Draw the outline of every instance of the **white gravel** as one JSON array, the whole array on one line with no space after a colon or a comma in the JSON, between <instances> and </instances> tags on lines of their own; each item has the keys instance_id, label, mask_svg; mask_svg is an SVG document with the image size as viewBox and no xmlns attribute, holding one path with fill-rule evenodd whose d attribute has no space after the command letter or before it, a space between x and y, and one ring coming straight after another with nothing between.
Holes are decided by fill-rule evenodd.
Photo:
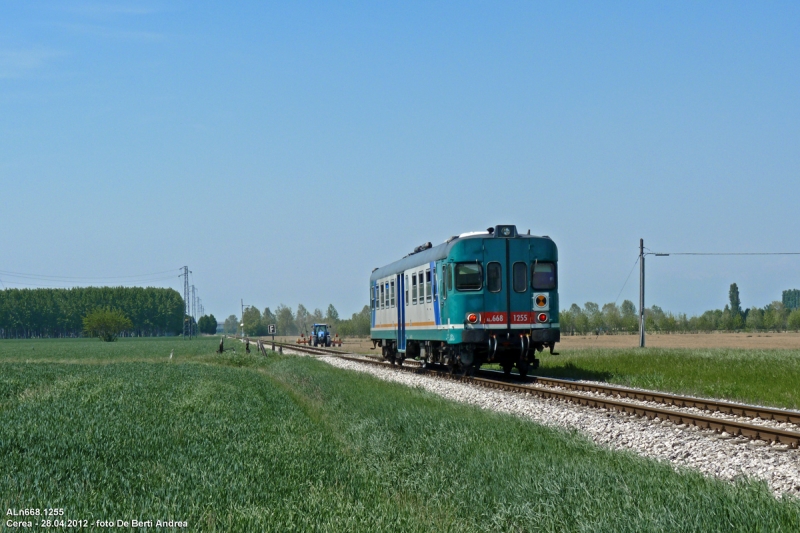
<instances>
[{"instance_id":1,"label":"white gravel","mask_svg":"<svg viewBox=\"0 0 800 533\"><path fill-rule=\"evenodd\" d=\"M336 357L318 356L319 359L337 367L371 374L381 379L421 388L449 399L478 406L482 408L517 415L545 425L580 430L596 443L613 449L630 450L643 456L671 462L675 468L688 467L696 469L704 474L730 480L744 476L752 477L765 481L774 494L800 496L800 451L759 441L733 437L694 427L622 414L618 412L580 406L559 400L545 399L533 395L485 389L477 386L348 361Z\"/></svg>"},{"instance_id":2,"label":"white gravel","mask_svg":"<svg viewBox=\"0 0 800 533\"><path fill-rule=\"evenodd\" d=\"M596 392L586 391L576 391L558 386L551 387L547 386L546 388L578 394L590 398L610 398L645 407L654 407L667 409L678 412L684 412L688 414L700 415L721 420L736 422L742 422L767 428L774 428L797 432L800 432L800 427L796 424L769 419L753 418L741 416L715 411L708 411L703 409L692 407L680 407L673 405L667 405L657 402L624 397ZM634 389L646 392L653 392L640 389ZM541 388L545 388L540 384L535 385ZM603 385L592 381L592 384Z\"/></svg>"}]
</instances>

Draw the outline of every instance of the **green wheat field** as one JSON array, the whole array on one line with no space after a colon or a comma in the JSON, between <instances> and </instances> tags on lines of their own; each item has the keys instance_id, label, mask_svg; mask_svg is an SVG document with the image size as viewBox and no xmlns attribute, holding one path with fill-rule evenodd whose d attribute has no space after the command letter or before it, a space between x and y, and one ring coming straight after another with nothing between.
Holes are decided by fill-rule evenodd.
<instances>
[{"instance_id":1,"label":"green wheat field","mask_svg":"<svg viewBox=\"0 0 800 533\"><path fill-rule=\"evenodd\" d=\"M0 341L0 503L3 509L63 507L65 518L95 520L182 520L193 531L756 531L800 531L800 503L794 498L773 498L764 484L745 481L726 483L629 454L603 450L578 433L545 428L523 420L447 401L427 392L384 382L363 374L338 370L312 358L244 353L242 344L226 341L237 353L214 354L220 338L192 339L124 339L108 344L93 339ZM598 373L620 371L571 359L564 363ZM794 397L777 395L774 403L796 405Z\"/></svg>"}]
</instances>

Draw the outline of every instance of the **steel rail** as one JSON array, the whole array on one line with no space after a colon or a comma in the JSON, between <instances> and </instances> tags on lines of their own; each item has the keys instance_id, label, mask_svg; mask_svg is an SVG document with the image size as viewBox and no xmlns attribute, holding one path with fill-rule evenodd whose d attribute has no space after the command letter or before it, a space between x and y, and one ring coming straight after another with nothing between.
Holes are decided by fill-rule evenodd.
<instances>
[{"instance_id":1,"label":"steel rail","mask_svg":"<svg viewBox=\"0 0 800 533\"><path fill-rule=\"evenodd\" d=\"M607 397L590 396L576 392L561 390L552 387L567 388L582 392L598 392L607 396L617 396L681 407L692 407L706 411L731 413L742 417L791 422L800 417L800 413L784 410L694 398L662 393L642 391L620 387L571 382L567 380L535 377L532 383L516 383L485 378L455 375L415 365L411 366L393 365L365 356L358 357L326 348L322 349L284 343L274 343L285 348L317 355L332 355L349 361L386 367L421 374L425 374L493 389L532 394L547 399L559 399L590 407L608 409L652 419L667 420L677 424L685 424L747 438L775 442L795 448L800 447L800 432L729 420L666 408L631 403Z\"/></svg>"},{"instance_id":2,"label":"steel rail","mask_svg":"<svg viewBox=\"0 0 800 533\"><path fill-rule=\"evenodd\" d=\"M715 412L750 418L757 418L795 424L800 424L800 412L774 408L739 404L732 402L683 396L651 391L645 391L610 385L574 382L574 381L536 376L532 378L533 382L552 387L559 387L577 391L594 392L619 397L664 404L685 408L695 408L706 411Z\"/></svg>"}]
</instances>

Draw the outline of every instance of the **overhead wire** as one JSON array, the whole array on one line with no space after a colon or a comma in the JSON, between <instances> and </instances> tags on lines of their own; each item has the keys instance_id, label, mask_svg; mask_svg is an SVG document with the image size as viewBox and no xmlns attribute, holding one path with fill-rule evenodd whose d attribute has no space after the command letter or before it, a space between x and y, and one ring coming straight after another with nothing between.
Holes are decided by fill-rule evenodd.
<instances>
[{"instance_id":1,"label":"overhead wire","mask_svg":"<svg viewBox=\"0 0 800 533\"><path fill-rule=\"evenodd\" d=\"M164 274L173 273L175 269L161 271L134 275L120 276L98 276L86 277L72 276L42 275L16 272L10 271L0 270L0 274L16 278L33 279L48 281L72 281L111 280L134 279L148 279L158 276L158 279L165 279Z\"/></svg>"},{"instance_id":2,"label":"overhead wire","mask_svg":"<svg viewBox=\"0 0 800 533\"><path fill-rule=\"evenodd\" d=\"M639 261L639 257L637 255L637 258L628 275L620 291L619 292L614 304L615 306L618 301L634 270Z\"/></svg>"},{"instance_id":3,"label":"overhead wire","mask_svg":"<svg viewBox=\"0 0 800 533\"><path fill-rule=\"evenodd\" d=\"M720 253L698 252L660 252L658 253L650 252L650 254L655 255L667 256L672 255L705 256L758 256L781 255L800 255L800 252L724 252Z\"/></svg>"}]
</instances>

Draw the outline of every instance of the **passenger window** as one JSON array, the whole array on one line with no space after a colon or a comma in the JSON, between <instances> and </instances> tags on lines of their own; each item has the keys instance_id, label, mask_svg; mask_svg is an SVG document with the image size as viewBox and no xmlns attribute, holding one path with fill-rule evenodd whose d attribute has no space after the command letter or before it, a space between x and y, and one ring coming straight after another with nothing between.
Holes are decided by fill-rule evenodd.
<instances>
[{"instance_id":1,"label":"passenger window","mask_svg":"<svg viewBox=\"0 0 800 533\"><path fill-rule=\"evenodd\" d=\"M557 284L557 273L556 264L551 262L535 262L532 266L532 287L536 290L551 290L556 288Z\"/></svg>"},{"instance_id":2,"label":"passenger window","mask_svg":"<svg viewBox=\"0 0 800 533\"><path fill-rule=\"evenodd\" d=\"M374 309L375 307L374 296L374 292L371 287L370 290L370 305L371 309Z\"/></svg>"},{"instance_id":3,"label":"passenger window","mask_svg":"<svg viewBox=\"0 0 800 533\"><path fill-rule=\"evenodd\" d=\"M380 308L383 309L385 300L384 301L385 295L384 290L384 286L385 285L381 284L380 289Z\"/></svg>"},{"instance_id":4,"label":"passenger window","mask_svg":"<svg viewBox=\"0 0 800 533\"><path fill-rule=\"evenodd\" d=\"M527 288L527 265L522 262L518 262L513 264L513 285L514 291L519 293L526 292Z\"/></svg>"},{"instance_id":5,"label":"passenger window","mask_svg":"<svg viewBox=\"0 0 800 533\"><path fill-rule=\"evenodd\" d=\"M443 289L441 293L442 300L446 300L447 299L446 278L448 269L446 264L442 268L442 275L440 279L440 283L444 283Z\"/></svg>"},{"instance_id":6,"label":"passenger window","mask_svg":"<svg viewBox=\"0 0 800 533\"><path fill-rule=\"evenodd\" d=\"M427 287L426 288L423 275L423 271L419 271L418 274L419 296L418 300L419 304L424 304L425 300L425 295Z\"/></svg>"},{"instance_id":7,"label":"passenger window","mask_svg":"<svg viewBox=\"0 0 800 533\"><path fill-rule=\"evenodd\" d=\"M395 282L393 279L390 283L390 304L393 309L395 306Z\"/></svg>"},{"instance_id":8,"label":"passenger window","mask_svg":"<svg viewBox=\"0 0 800 533\"><path fill-rule=\"evenodd\" d=\"M412 304L416 306L417 300L417 276L416 274L412 274Z\"/></svg>"},{"instance_id":9,"label":"passenger window","mask_svg":"<svg viewBox=\"0 0 800 533\"><path fill-rule=\"evenodd\" d=\"M432 300L432 286L431 273L430 269L426 269L425 273L426 279L426 302L430 303Z\"/></svg>"},{"instance_id":10,"label":"passenger window","mask_svg":"<svg viewBox=\"0 0 800 533\"><path fill-rule=\"evenodd\" d=\"M405 305L408 306L410 302L409 297L409 278L406 274L405 279Z\"/></svg>"},{"instance_id":11,"label":"passenger window","mask_svg":"<svg viewBox=\"0 0 800 533\"><path fill-rule=\"evenodd\" d=\"M487 287L489 292L496 293L502 291L502 269L499 262L490 262L487 266Z\"/></svg>"},{"instance_id":12,"label":"passenger window","mask_svg":"<svg viewBox=\"0 0 800 533\"><path fill-rule=\"evenodd\" d=\"M482 265L478 263L457 263L455 267L455 285L457 290L462 291L476 291L482 289Z\"/></svg>"}]
</instances>

